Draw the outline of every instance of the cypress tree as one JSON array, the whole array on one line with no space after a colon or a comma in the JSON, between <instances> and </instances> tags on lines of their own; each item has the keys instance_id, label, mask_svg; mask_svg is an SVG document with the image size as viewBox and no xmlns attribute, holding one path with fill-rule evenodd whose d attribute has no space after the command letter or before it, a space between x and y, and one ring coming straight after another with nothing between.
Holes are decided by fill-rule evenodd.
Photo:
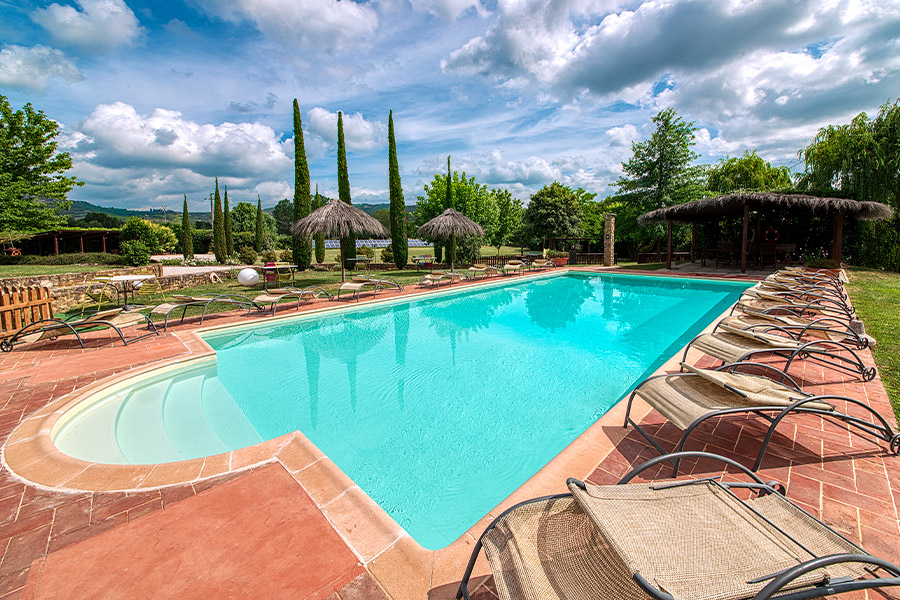
<instances>
[{"instance_id":1,"label":"cypress tree","mask_svg":"<svg viewBox=\"0 0 900 600\"><path fill-rule=\"evenodd\" d=\"M401 184L392 116L392 111L389 111L389 174L391 242L395 264L399 270L406 267L408 255L406 211Z\"/></svg>"},{"instance_id":2,"label":"cypress tree","mask_svg":"<svg viewBox=\"0 0 900 600\"><path fill-rule=\"evenodd\" d=\"M190 259L194 257L192 241L192 235L186 195L184 195L183 213L182 217L181 240L181 245L184 259Z\"/></svg>"},{"instance_id":3,"label":"cypress tree","mask_svg":"<svg viewBox=\"0 0 900 600\"><path fill-rule=\"evenodd\" d=\"M221 197L219 192L217 179L216 177L213 218L214 222L213 240L214 246L213 250L217 262L222 263L226 262L226 249L224 220Z\"/></svg>"},{"instance_id":4,"label":"cypress tree","mask_svg":"<svg viewBox=\"0 0 900 600\"><path fill-rule=\"evenodd\" d=\"M263 233L263 215L261 207L261 199L258 193L258 202L255 227L255 241L254 245L257 252L262 251Z\"/></svg>"},{"instance_id":5,"label":"cypress tree","mask_svg":"<svg viewBox=\"0 0 900 600\"><path fill-rule=\"evenodd\" d=\"M295 222L306 216L310 213L310 175L305 150L300 112L298 102L295 97L293 103L294 153L295 181L293 205L294 209L293 217ZM292 241L292 258L295 265L301 270L309 269L311 261L311 246L310 242L295 236Z\"/></svg>"},{"instance_id":6,"label":"cypress tree","mask_svg":"<svg viewBox=\"0 0 900 600\"><path fill-rule=\"evenodd\" d=\"M338 150L337 159L338 163L337 167L339 200L351 204L349 179L344 138L342 119L342 114L339 110L338 115L338 140L337 138ZM345 268L352 268L353 264L349 259L356 259L356 241L355 237L352 233L348 237L342 238L341 245L343 252Z\"/></svg>"},{"instance_id":7,"label":"cypress tree","mask_svg":"<svg viewBox=\"0 0 900 600\"><path fill-rule=\"evenodd\" d=\"M234 253L233 240L233 235L229 203L227 192L227 185L224 190L224 221L225 241L226 255L231 257Z\"/></svg>"},{"instance_id":8,"label":"cypress tree","mask_svg":"<svg viewBox=\"0 0 900 600\"><path fill-rule=\"evenodd\" d=\"M316 262L320 264L324 262L325 258L325 236L323 232L315 236L315 254ZM318 184L316 186L315 198L313 204L313 210L323 207L325 204L324 198L318 195Z\"/></svg>"}]
</instances>

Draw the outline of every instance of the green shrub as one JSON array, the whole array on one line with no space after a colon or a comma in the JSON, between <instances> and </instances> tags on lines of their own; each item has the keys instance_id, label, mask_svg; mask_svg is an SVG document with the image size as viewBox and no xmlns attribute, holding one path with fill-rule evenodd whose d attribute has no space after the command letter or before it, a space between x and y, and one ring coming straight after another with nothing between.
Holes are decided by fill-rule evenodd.
<instances>
[{"instance_id":1,"label":"green shrub","mask_svg":"<svg viewBox=\"0 0 900 600\"><path fill-rule=\"evenodd\" d=\"M394 263L394 255L392 245L390 242L381 252L381 261L384 263Z\"/></svg>"},{"instance_id":2,"label":"green shrub","mask_svg":"<svg viewBox=\"0 0 900 600\"><path fill-rule=\"evenodd\" d=\"M289 249L285 249L280 252L279 256L279 260L283 262L288 262L288 263L292 261L292 251Z\"/></svg>"},{"instance_id":3,"label":"green shrub","mask_svg":"<svg viewBox=\"0 0 900 600\"><path fill-rule=\"evenodd\" d=\"M251 265L255 263L257 258L257 253L254 247L250 245L244 245L239 248L238 253L238 257L243 264Z\"/></svg>"},{"instance_id":4,"label":"green shrub","mask_svg":"<svg viewBox=\"0 0 900 600\"><path fill-rule=\"evenodd\" d=\"M177 239L172 229L137 217L132 217L127 220L120 233L121 242L134 241L140 241L151 253L166 253L172 251L177 243Z\"/></svg>"},{"instance_id":5,"label":"green shrub","mask_svg":"<svg viewBox=\"0 0 900 600\"><path fill-rule=\"evenodd\" d=\"M151 253L150 249L140 240L121 241L120 246L122 252L122 256L126 264L132 266L143 266L148 264L150 259Z\"/></svg>"},{"instance_id":6,"label":"green shrub","mask_svg":"<svg viewBox=\"0 0 900 600\"><path fill-rule=\"evenodd\" d=\"M275 250L269 249L271 250L265 250L262 254L262 258L264 262L276 262L278 259L277 254Z\"/></svg>"},{"instance_id":7,"label":"green shrub","mask_svg":"<svg viewBox=\"0 0 900 600\"><path fill-rule=\"evenodd\" d=\"M191 231L194 253L197 254L204 254L209 253L212 242L212 229L195 229Z\"/></svg>"},{"instance_id":8,"label":"green shrub","mask_svg":"<svg viewBox=\"0 0 900 600\"><path fill-rule=\"evenodd\" d=\"M251 232L234 232L233 235L233 239L234 247L239 249L245 246L250 246L255 248L255 234Z\"/></svg>"},{"instance_id":9,"label":"green shrub","mask_svg":"<svg viewBox=\"0 0 900 600\"><path fill-rule=\"evenodd\" d=\"M569 255L569 253L565 251L548 250L546 254L546 258L550 259L555 258L567 258Z\"/></svg>"},{"instance_id":10,"label":"green shrub","mask_svg":"<svg viewBox=\"0 0 900 600\"><path fill-rule=\"evenodd\" d=\"M17 257L0 256L0 265L63 265L76 264L121 266L125 264L121 256L108 253L71 253L65 254L44 256L40 255L25 255Z\"/></svg>"},{"instance_id":11,"label":"green shrub","mask_svg":"<svg viewBox=\"0 0 900 600\"><path fill-rule=\"evenodd\" d=\"M455 240L455 262L468 264L477 263L480 258L481 247L484 243L484 238L480 236L466 236ZM451 259L450 254L450 245L447 243L445 261L449 263Z\"/></svg>"},{"instance_id":12,"label":"green shrub","mask_svg":"<svg viewBox=\"0 0 900 600\"><path fill-rule=\"evenodd\" d=\"M357 255L363 257L374 259L375 257L375 252L374 248L367 246L362 246L357 249Z\"/></svg>"}]
</instances>

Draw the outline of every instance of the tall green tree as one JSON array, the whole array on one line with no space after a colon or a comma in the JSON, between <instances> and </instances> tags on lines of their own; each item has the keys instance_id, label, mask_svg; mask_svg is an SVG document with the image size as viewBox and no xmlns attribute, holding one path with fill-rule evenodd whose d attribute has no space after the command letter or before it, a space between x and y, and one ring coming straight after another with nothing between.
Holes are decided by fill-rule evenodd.
<instances>
[{"instance_id":1,"label":"tall green tree","mask_svg":"<svg viewBox=\"0 0 900 600\"><path fill-rule=\"evenodd\" d=\"M490 193L497 208L497 225L493 232L487 236L490 245L496 247L499 255L502 246L510 244L517 237L521 230L523 221L524 211L521 200L514 198L508 190L502 189L493 189Z\"/></svg>"},{"instance_id":2,"label":"tall green tree","mask_svg":"<svg viewBox=\"0 0 900 600\"><path fill-rule=\"evenodd\" d=\"M293 104L294 152L295 181L294 188L294 222L310 214L310 175L305 150L301 119L298 101L295 97ZM295 236L292 243L292 256L294 264L301 270L308 269L311 262L311 245L309 241Z\"/></svg>"},{"instance_id":3,"label":"tall green tree","mask_svg":"<svg viewBox=\"0 0 900 600\"><path fill-rule=\"evenodd\" d=\"M575 237L581 234L582 204L574 190L558 182L545 186L533 194L523 216L523 226L528 237L533 241L539 241L546 247L547 242L552 238L561 237Z\"/></svg>"},{"instance_id":4,"label":"tall green tree","mask_svg":"<svg viewBox=\"0 0 900 600\"><path fill-rule=\"evenodd\" d=\"M256 212L255 231L254 246L257 252L261 252L263 241L263 212L261 206L261 199L258 194L258 203Z\"/></svg>"},{"instance_id":5,"label":"tall green tree","mask_svg":"<svg viewBox=\"0 0 900 600\"><path fill-rule=\"evenodd\" d=\"M864 112L857 115L848 125L833 125L820 129L812 143L798 153L804 164L804 171L798 181L798 189L818 194L843 196L856 199L884 202L900 210L900 98L893 103L887 102L879 108L878 114L873 120Z\"/></svg>"},{"instance_id":6,"label":"tall green tree","mask_svg":"<svg viewBox=\"0 0 900 600\"><path fill-rule=\"evenodd\" d=\"M186 196L185 194L184 198L183 211L181 227L181 244L184 260L193 258L193 243L191 227Z\"/></svg>"},{"instance_id":7,"label":"tall green tree","mask_svg":"<svg viewBox=\"0 0 900 600\"><path fill-rule=\"evenodd\" d=\"M292 201L287 199L281 199L276 205L273 210L272 216L275 218L278 235L290 235L289 229L293 222L293 208ZM313 210L316 208L313 205Z\"/></svg>"},{"instance_id":8,"label":"tall green tree","mask_svg":"<svg viewBox=\"0 0 900 600\"><path fill-rule=\"evenodd\" d=\"M337 142L337 168L339 200L351 205L350 187L345 145L342 118L342 112L339 110L337 129L338 133ZM341 239L341 246L343 250L344 262L344 268L351 268L355 263L351 260L356 258L356 237L352 235Z\"/></svg>"},{"instance_id":9,"label":"tall green tree","mask_svg":"<svg viewBox=\"0 0 900 600\"><path fill-rule=\"evenodd\" d=\"M789 191L792 187L792 183L790 171L787 167L774 167L767 161L758 156L755 150L751 152L746 149L742 157L728 157L721 159L706 171L706 187L710 192L721 193L726 193L738 191L768 191L772 190Z\"/></svg>"},{"instance_id":10,"label":"tall green tree","mask_svg":"<svg viewBox=\"0 0 900 600\"><path fill-rule=\"evenodd\" d=\"M315 256L316 262L320 264L324 262L325 258L325 237L324 233L319 233L314 237L315 247ZM316 186L313 211L326 205L326 198L319 195L318 188L318 183Z\"/></svg>"},{"instance_id":11,"label":"tall green tree","mask_svg":"<svg viewBox=\"0 0 900 600\"><path fill-rule=\"evenodd\" d=\"M224 190L224 219L225 241L226 252L227 256L232 256L234 253L233 240L233 229L232 225L231 214L226 186Z\"/></svg>"},{"instance_id":12,"label":"tall green tree","mask_svg":"<svg viewBox=\"0 0 900 600\"><path fill-rule=\"evenodd\" d=\"M634 253L644 243L663 238L665 228L661 225L642 227L637 224L638 217L648 211L667 206L683 203L701 197L703 190L703 168L690 164L699 156L691 149L695 144L695 123L684 121L672 107L659 112L652 120L656 127L649 140L632 143L633 157L622 165L625 175L612 184L620 188L615 198L622 203L617 217L616 230L616 239L625 242Z\"/></svg>"},{"instance_id":13,"label":"tall green tree","mask_svg":"<svg viewBox=\"0 0 900 600\"><path fill-rule=\"evenodd\" d=\"M213 221L213 251L217 262L221 263L225 263L227 257L226 248L224 218L222 204L218 186L217 178L216 178L214 198Z\"/></svg>"},{"instance_id":14,"label":"tall green tree","mask_svg":"<svg viewBox=\"0 0 900 600\"><path fill-rule=\"evenodd\" d=\"M13 110L6 97L0 94L0 232L31 232L55 228L65 224L67 218L59 215L59 211L69 209L70 203L65 199L73 187L85 185L74 177L67 177L62 175L72 167L72 161L68 153L57 153L58 124L40 111L35 111L30 103L26 103L22 110ZM56 200L46 204L42 199Z\"/></svg>"},{"instance_id":15,"label":"tall green tree","mask_svg":"<svg viewBox=\"0 0 900 600\"><path fill-rule=\"evenodd\" d=\"M407 265L408 257L408 248L406 210L401 183L392 115L392 111L389 111L389 179L390 201L390 222L391 242L395 264L398 269L403 269Z\"/></svg>"}]
</instances>

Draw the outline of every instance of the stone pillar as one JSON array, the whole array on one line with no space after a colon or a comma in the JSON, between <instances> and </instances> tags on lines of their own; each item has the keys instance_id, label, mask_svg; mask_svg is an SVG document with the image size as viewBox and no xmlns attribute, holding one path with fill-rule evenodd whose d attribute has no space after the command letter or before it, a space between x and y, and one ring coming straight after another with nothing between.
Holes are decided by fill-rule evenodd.
<instances>
[{"instance_id":1,"label":"stone pillar","mask_svg":"<svg viewBox=\"0 0 900 600\"><path fill-rule=\"evenodd\" d=\"M615 252L614 248L615 236L615 219L616 215L612 213L605 213L604 236L604 249L603 262L604 266L611 266L615 264Z\"/></svg>"}]
</instances>

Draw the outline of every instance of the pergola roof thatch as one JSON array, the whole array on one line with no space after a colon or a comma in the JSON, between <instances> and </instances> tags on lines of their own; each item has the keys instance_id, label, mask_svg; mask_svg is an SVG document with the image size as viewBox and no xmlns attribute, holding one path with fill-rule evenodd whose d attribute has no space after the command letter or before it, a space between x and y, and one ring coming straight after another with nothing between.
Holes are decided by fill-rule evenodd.
<instances>
[{"instance_id":1,"label":"pergola roof thatch","mask_svg":"<svg viewBox=\"0 0 900 600\"><path fill-rule=\"evenodd\" d=\"M842 214L864 220L874 220L890 218L894 212L890 207L882 203L829 197L818 197L800 194L790 194L766 192L747 192L729 194L711 198L706 198L682 204L662 208L646 213L639 218L638 223L643 225L671 220L677 222L695 222L707 220L713 217L742 214L746 204L751 210L772 209L798 210L822 214Z\"/></svg>"},{"instance_id":2,"label":"pergola roof thatch","mask_svg":"<svg viewBox=\"0 0 900 600\"><path fill-rule=\"evenodd\" d=\"M388 232L378 220L359 209L339 200L335 200L322 207L317 209L291 226L290 231L293 235L308 239L318 234L322 234L326 236L343 238L353 234L367 234L379 236L387 236Z\"/></svg>"},{"instance_id":3,"label":"pergola roof thatch","mask_svg":"<svg viewBox=\"0 0 900 600\"><path fill-rule=\"evenodd\" d=\"M417 229L418 235L433 239L446 239L468 235L484 236L484 232L481 226L461 213L452 209L448 208L440 215L430 220Z\"/></svg>"}]
</instances>

